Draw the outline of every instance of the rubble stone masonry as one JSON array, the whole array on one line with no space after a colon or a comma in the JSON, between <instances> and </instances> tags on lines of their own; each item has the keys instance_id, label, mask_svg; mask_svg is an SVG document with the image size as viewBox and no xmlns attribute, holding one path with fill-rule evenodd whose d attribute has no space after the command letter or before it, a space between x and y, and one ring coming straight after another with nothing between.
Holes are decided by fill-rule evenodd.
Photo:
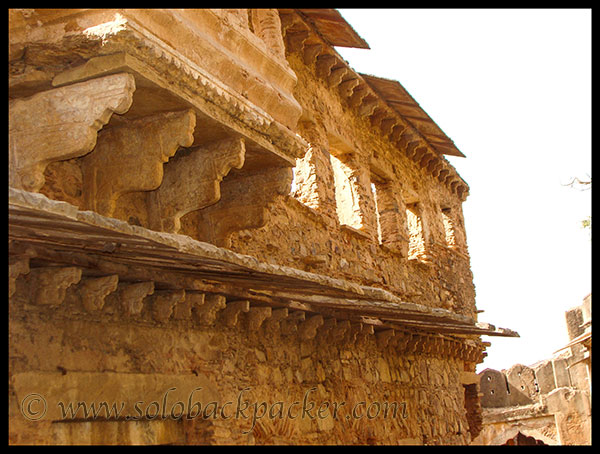
<instances>
[{"instance_id":1,"label":"rubble stone masonry","mask_svg":"<svg viewBox=\"0 0 600 454\"><path fill-rule=\"evenodd\" d=\"M475 369L489 345L480 335L517 336L513 331L478 322L462 209L469 188L443 154L462 155L399 83L357 73L335 52L335 46L367 46L336 10L10 9L9 16L9 438L10 444L467 444L481 432L480 393Z\"/></svg>"}]
</instances>

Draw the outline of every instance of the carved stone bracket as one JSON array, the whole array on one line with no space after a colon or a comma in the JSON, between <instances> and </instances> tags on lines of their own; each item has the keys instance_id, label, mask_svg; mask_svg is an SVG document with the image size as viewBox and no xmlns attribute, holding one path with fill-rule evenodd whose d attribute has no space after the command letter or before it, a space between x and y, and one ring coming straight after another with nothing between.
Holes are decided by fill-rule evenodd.
<instances>
[{"instance_id":1,"label":"carved stone bracket","mask_svg":"<svg viewBox=\"0 0 600 454\"><path fill-rule=\"evenodd\" d=\"M226 306L226 300L225 296L217 294L206 294L204 300L204 304L196 306L196 317L198 322L209 325L215 322L217 316L217 312L225 308Z\"/></svg>"},{"instance_id":2,"label":"carved stone bracket","mask_svg":"<svg viewBox=\"0 0 600 454\"><path fill-rule=\"evenodd\" d=\"M356 78L350 78L342 81L338 87L340 94L344 99L348 98L352 96L355 88L360 84L360 80Z\"/></svg>"},{"instance_id":3,"label":"carved stone bracket","mask_svg":"<svg viewBox=\"0 0 600 454\"><path fill-rule=\"evenodd\" d=\"M303 340L309 340L315 337L318 329L324 322L323 315L314 315L309 318L299 325L298 330L299 337Z\"/></svg>"},{"instance_id":4,"label":"carved stone bracket","mask_svg":"<svg viewBox=\"0 0 600 454\"><path fill-rule=\"evenodd\" d=\"M132 75L122 73L83 82L38 93L26 99L17 99L9 102L9 186L33 192L39 191L44 184L44 172L47 165L52 162L82 156L90 152L96 144L97 133L109 120L113 113L124 114L131 105L135 84Z\"/></svg>"},{"instance_id":5,"label":"carved stone bracket","mask_svg":"<svg viewBox=\"0 0 600 454\"><path fill-rule=\"evenodd\" d=\"M157 291L150 297L152 301L151 309L154 320L161 322L165 322L169 320L176 305L185 299L185 290L179 290L175 291Z\"/></svg>"},{"instance_id":6,"label":"carved stone bracket","mask_svg":"<svg viewBox=\"0 0 600 454\"><path fill-rule=\"evenodd\" d=\"M245 144L244 139L226 139L201 147L177 154L169 163L164 166L164 178L159 188L148 193L148 205L151 229L175 233L181 229L181 217L188 213L208 206L218 202L221 196L220 189L220 183L233 167L239 169L244 165L245 151Z\"/></svg>"},{"instance_id":7,"label":"carved stone bracket","mask_svg":"<svg viewBox=\"0 0 600 454\"><path fill-rule=\"evenodd\" d=\"M163 165L179 148L192 145L196 118L192 110L181 112L170 112L133 120L125 124L105 129L98 136L98 142L94 151L81 160L85 208L107 216L113 216L118 198L128 192L156 190L163 180Z\"/></svg>"},{"instance_id":8,"label":"carved stone bracket","mask_svg":"<svg viewBox=\"0 0 600 454\"><path fill-rule=\"evenodd\" d=\"M210 242L221 247L229 247L229 236L234 232L245 229L259 228L265 225L267 221L267 210L270 204L274 202L278 195L288 194L291 186L292 176L291 168L284 167L280 168L267 168L262 171L229 179L224 179L221 185L221 199L215 204L194 213L198 240Z\"/></svg>"},{"instance_id":9,"label":"carved stone bracket","mask_svg":"<svg viewBox=\"0 0 600 454\"><path fill-rule=\"evenodd\" d=\"M379 348L383 348L387 347L390 342L390 340L394 337L395 333L396 332L392 329L387 329L389 330L384 330L376 332L376 340Z\"/></svg>"},{"instance_id":10,"label":"carved stone bracket","mask_svg":"<svg viewBox=\"0 0 600 454\"><path fill-rule=\"evenodd\" d=\"M78 267L68 267L64 268L54 267L39 268L31 269L28 276L29 280L28 286L31 292L31 300L33 304L52 306L57 306L63 303L66 295L67 288L74 284L76 284L80 281L82 273L82 269Z\"/></svg>"},{"instance_id":11,"label":"carved stone bracket","mask_svg":"<svg viewBox=\"0 0 600 454\"><path fill-rule=\"evenodd\" d=\"M270 51L277 57L283 59L285 58L285 43L284 45L281 29L281 21L278 13L276 9L264 9L251 9L250 13L254 31L256 35L260 37L265 43Z\"/></svg>"},{"instance_id":12,"label":"carved stone bracket","mask_svg":"<svg viewBox=\"0 0 600 454\"><path fill-rule=\"evenodd\" d=\"M265 324L265 331L278 331L280 324L280 322L288 317L289 313L287 308L282 308L280 309L276 309L272 310L271 317L266 320L264 324Z\"/></svg>"},{"instance_id":13,"label":"carved stone bracket","mask_svg":"<svg viewBox=\"0 0 600 454\"><path fill-rule=\"evenodd\" d=\"M221 316L224 322L227 326L232 327L236 326L240 313L244 312L248 312L250 308L250 304L248 300L241 300L237 301L234 301L226 304L226 306L221 313Z\"/></svg>"},{"instance_id":14,"label":"carved stone bracket","mask_svg":"<svg viewBox=\"0 0 600 454\"><path fill-rule=\"evenodd\" d=\"M333 318L328 318L323 321L323 324L319 327L317 335L318 338L327 341L332 333L337 324L337 319Z\"/></svg>"},{"instance_id":15,"label":"carved stone bracket","mask_svg":"<svg viewBox=\"0 0 600 454\"><path fill-rule=\"evenodd\" d=\"M298 324L304 321L306 316L305 311L297 311L289 313L286 319L282 321L280 325L281 329L281 333L284 335L290 335L294 334L298 332Z\"/></svg>"},{"instance_id":16,"label":"carved stone bracket","mask_svg":"<svg viewBox=\"0 0 600 454\"><path fill-rule=\"evenodd\" d=\"M11 260L9 263L9 298L15 293L16 289L16 281L19 276L29 273L30 270L29 265L29 257L19 258L20 259Z\"/></svg>"},{"instance_id":17,"label":"carved stone bracket","mask_svg":"<svg viewBox=\"0 0 600 454\"><path fill-rule=\"evenodd\" d=\"M319 43L314 44L309 44L304 46L303 55L303 60L306 65L311 65L316 62L316 59L323 49L323 44Z\"/></svg>"},{"instance_id":18,"label":"carved stone bracket","mask_svg":"<svg viewBox=\"0 0 600 454\"><path fill-rule=\"evenodd\" d=\"M84 278L74 290L77 299L79 299L81 305L89 312L95 312L103 309L106 297L117 289L118 281L118 274L96 278Z\"/></svg>"},{"instance_id":19,"label":"carved stone bracket","mask_svg":"<svg viewBox=\"0 0 600 454\"><path fill-rule=\"evenodd\" d=\"M347 320L337 322L335 327L332 328L332 330L331 335L334 340L340 340L344 338L350 331L351 327L351 323Z\"/></svg>"},{"instance_id":20,"label":"carved stone bracket","mask_svg":"<svg viewBox=\"0 0 600 454\"><path fill-rule=\"evenodd\" d=\"M109 299L115 298L117 301L117 307L120 307L126 316L135 316L140 314L143 308L143 302L145 297L154 293L154 281L146 281L148 282L131 283L119 283L116 291L108 296Z\"/></svg>"},{"instance_id":21,"label":"carved stone bracket","mask_svg":"<svg viewBox=\"0 0 600 454\"><path fill-rule=\"evenodd\" d=\"M260 328L264 321L272 316L272 308L267 306L262 307L250 307L249 311L247 315L248 323L248 329L251 331L256 331Z\"/></svg>"},{"instance_id":22,"label":"carved stone bracket","mask_svg":"<svg viewBox=\"0 0 600 454\"><path fill-rule=\"evenodd\" d=\"M369 336L374 335L374 329L373 325L369 324L363 324L361 323L360 329L357 333L357 342L361 342L368 338Z\"/></svg>"}]
</instances>

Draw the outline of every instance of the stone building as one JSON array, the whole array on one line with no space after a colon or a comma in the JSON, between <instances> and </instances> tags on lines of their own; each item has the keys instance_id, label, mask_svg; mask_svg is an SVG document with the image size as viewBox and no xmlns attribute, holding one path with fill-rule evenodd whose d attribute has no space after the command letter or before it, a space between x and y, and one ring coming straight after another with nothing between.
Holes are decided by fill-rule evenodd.
<instances>
[{"instance_id":1,"label":"stone building","mask_svg":"<svg viewBox=\"0 0 600 454\"><path fill-rule=\"evenodd\" d=\"M486 369L480 373L481 402L483 409L483 427L481 433L473 440L473 444L495 445L502 444L590 445L591 439L591 294L589 294L580 305L566 312L566 318L569 341L565 347L556 352L552 358L540 361L530 366L517 364L506 370Z\"/></svg>"},{"instance_id":2,"label":"stone building","mask_svg":"<svg viewBox=\"0 0 600 454\"><path fill-rule=\"evenodd\" d=\"M398 82L355 72L334 48L369 46L335 10L229 10L13 9L9 13L9 441L13 444L339 444L466 444L479 433L482 424L476 368L489 345L480 336L517 336L515 332L478 321L462 211L469 188L443 155L463 155Z\"/></svg>"}]
</instances>

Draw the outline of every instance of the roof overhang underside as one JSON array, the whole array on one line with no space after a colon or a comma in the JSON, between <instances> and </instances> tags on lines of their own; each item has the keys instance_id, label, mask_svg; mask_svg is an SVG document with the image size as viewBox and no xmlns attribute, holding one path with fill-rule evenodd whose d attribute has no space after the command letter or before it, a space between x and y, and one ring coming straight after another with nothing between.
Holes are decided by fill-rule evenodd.
<instances>
[{"instance_id":1,"label":"roof overhang underside","mask_svg":"<svg viewBox=\"0 0 600 454\"><path fill-rule=\"evenodd\" d=\"M461 157L466 157L455 145L452 141L420 106L401 84L397 81L365 74L359 74L394 111L417 130L435 151L441 155L449 155ZM369 45L335 9L300 9L295 10L304 17L327 43L333 47L344 47L370 49Z\"/></svg>"},{"instance_id":2,"label":"roof overhang underside","mask_svg":"<svg viewBox=\"0 0 600 454\"><path fill-rule=\"evenodd\" d=\"M388 79L365 74L360 74L363 78L391 108L416 129L431 146L436 151L441 154L463 157L465 156L455 145L453 141L447 136L398 81Z\"/></svg>"},{"instance_id":3,"label":"roof overhang underside","mask_svg":"<svg viewBox=\"0 0 600 454\"><path fill-rule=\"evenodd\" d=\"M402 328L444 334L468 334L511 337L519 337L517 332L483 323L478 323L468 317L444 310L401 301L398 297L382 289L362 286L354 283L292 268L259 262L256 258L197 241L187 236L153 231L89 211L79 211L74 205L49 199L43 195L9 188L9 254L15 254L17 250L42 250L46 257L68 257L68 266L87 266L91 263L113 264L120 269L148 269L168 280L181 281L182 277L189 282L205 282L227 291L236 289L266 301L292 301L299 308L338 317L363 321L375 325L375 329Z\"/></svg>"},{"instance_id":4,"label":"roof overhang underside","mask_svg":"<svg viewBox=\"0 0 600 454\"><path fill-rule=\"evenodd\" d=\"M298 9L297 11L312 24L316 30L331 46L369 49L369 45L352 27L342 16L336 9Z\"/></svg>"}]
</instances>

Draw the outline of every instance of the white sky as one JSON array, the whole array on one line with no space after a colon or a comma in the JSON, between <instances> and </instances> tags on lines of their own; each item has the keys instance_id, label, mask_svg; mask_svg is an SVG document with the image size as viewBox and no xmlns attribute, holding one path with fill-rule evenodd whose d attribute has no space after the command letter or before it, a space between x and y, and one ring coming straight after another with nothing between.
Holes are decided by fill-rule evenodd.
<instances>
[{"instance_id":1,"label":"white sky","mask_svg":"<svg viewBox=\"0 0 600 454\"><path fill-rule=\"evenodd\" d=\"M519 331L521 338L483 337L493 345L487 349L488 356L478 370L507 368L517 363L528 365L549 358L568 341L564 312L580 303L591 290L591 239L580 223L591 214L591 193L563 186L575 177L591 176L591 10L581 9L473 9L340 9L341 14L370 45L370 50L336 48L356 71L399 81L464 154L467 158L447 157L470 187L470 194L463 206L478 309L484 310L478 320Z\"/></svg>"}]
</instances>

